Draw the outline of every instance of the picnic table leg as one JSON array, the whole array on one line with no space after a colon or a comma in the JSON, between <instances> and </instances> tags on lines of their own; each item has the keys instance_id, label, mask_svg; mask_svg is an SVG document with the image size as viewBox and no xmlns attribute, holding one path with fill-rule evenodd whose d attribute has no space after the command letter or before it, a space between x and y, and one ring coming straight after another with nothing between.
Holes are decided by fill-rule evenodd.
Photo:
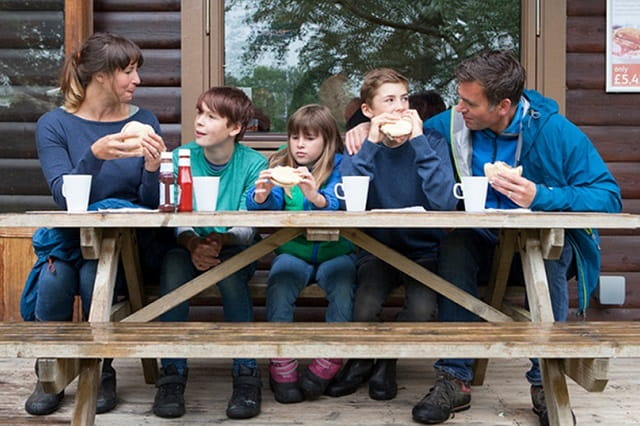
<instances>
[{"instance_id":1,"label":"picnic table leg","mask_svg":"<svg viewBox=\"0 0 640 426\"><path fill-rule=\"evenodd\" d=\"M517 230L502 229L499 233L499 244L495 253L488 283L488 287L485 301L491 306L500 310L505 294L514 253L516 246ZM474 363L472 385L477 386L482 385L484 381L488 364L488 359L476 359Z\"/></svg>"},{"instance_id":2,"label":"picnic table leg","mask_svg":"<svg viewBox=\"0 0 640 426\"><path fill-rule=\"evenodd\" d=\"M533 321L544 322L554 322L554 318L543 259L539 235L536 231L522 231L520 241L520 251L527 294ZM566 380L562 369L563 359L540 359L540 365L546 402L550 425L556 426L563 425L572 425L573 423L568 390Z\"/></svg>"},{"instance_id":3,"label":"picnic table leg","mask_svg":"<svg viewBox=\"0 0 640 426\"><path fill-rule=\"evenodd\" d=\"M128 290L131 312L137 311L143 307L145 302L144 289L144 284L140 262L135 229L128 228L122 230L121 245L121 258L123 265ZM158 374L158 367L156 359L142 359L143 372L146 384L154 384Z\"/></svg>"},{"instance_id":4,"label":"picnic table leg","mask_svg":"<svg viewBox=\"0 0 640 426\"><path fill-rule=\"evenodd\" d=\"M119 247L120 231L116 229L104 229L101 242L92 300L90 309L89 322L109 322L119 258ZM96 404L101 368L101 360L97 359L82 360L74 411L71 425L94 425Z\"/></svg>"}]
</instances>

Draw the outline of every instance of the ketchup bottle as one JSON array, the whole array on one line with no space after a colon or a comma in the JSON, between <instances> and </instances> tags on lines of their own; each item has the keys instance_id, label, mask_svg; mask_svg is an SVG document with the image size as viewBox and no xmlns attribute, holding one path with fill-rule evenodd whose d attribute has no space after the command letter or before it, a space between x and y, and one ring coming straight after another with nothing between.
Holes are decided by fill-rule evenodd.
<instances>
[{"instance_id":1,"label":"ketchup bottle","mask_svg":"<svg viewBox=\"0 0 640 426\"><path fill-rule=\"evenodd\" d=\"M179 149L178 172L177 182L179 189L179 195L178 212L191 212L193 209L193 181L191 172L190 157L190 150L186 149Z\"/></svg>"},{"instance_id":2,"label":"ketchup bottle","mask_svg":"<svg viewBox=\"0 0 640 426\"><path fill-rule=\"evenodd\" d=\"M160 200L158 208L159 212L175 212L175 203L174 199L175 183L172 154L171 152L165 152L167 151L161 153L161 161L159 175L159 198Z\"/></svg>"}]
</instances>

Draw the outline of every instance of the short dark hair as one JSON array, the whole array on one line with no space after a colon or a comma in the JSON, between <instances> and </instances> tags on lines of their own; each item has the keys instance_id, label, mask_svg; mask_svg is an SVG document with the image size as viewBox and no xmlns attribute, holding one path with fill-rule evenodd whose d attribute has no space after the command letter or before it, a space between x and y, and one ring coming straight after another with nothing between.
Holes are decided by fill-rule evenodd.
<instances>
[{"instance_id":1,"label":"short dark hair","mask_svg":"<svg viewBox=\"0 0 640 426\"><path fill-rule=\"evenodd\" d=\"M467 82L476 82L484 88L485 94L491 106L496 105L504 99L510 99L514 105L519 102L523 91L526 78L526 71L520 62L512 52L507 50L494 50L481 52L465 60L458 65L455 75L458 83Z\"/></svg>"},{"instance_id":2,"label":"short dark hair","mask_svg":"<svg viewBox=\"0 0 640 426\"><path fill-rule=\"evenodd\" d=\"M254 115L254 108L252 103L243 90L234 87L224 86L219 86L208 89L199 96L196 103L196 108L205 105L213 112L226 119L228 124L241 124L241 130L234 140L238 141L243 137L247 127Z\"/></svg>"},{"instance_id":3,"label":"short dark hair","mask_svg":"<svg viewBox=\"0 0 640 426\"><path fill-rule=\"evenodd\" d=\"M409 96L409 105L411 109L415 109L418 113L421 119L425 120L445 110L446 106L443 99L439 93L434 90L428 90L428 91L416 93Z\"/></svg>"}]
</instances>

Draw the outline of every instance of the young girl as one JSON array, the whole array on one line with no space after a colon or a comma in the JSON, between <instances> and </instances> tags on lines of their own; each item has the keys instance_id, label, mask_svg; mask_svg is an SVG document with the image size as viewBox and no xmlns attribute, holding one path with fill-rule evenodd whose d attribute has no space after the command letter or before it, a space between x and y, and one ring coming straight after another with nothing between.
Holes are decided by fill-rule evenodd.
<instances>
[{"instance_id":1,"label":"young girl","mask_svg":"<svg viewBox=\"0 0 640 426\"><path fill-rule=\"evenodd\" d=\"M334 193L334 187L340 180L339 167L342 157L342 142L336 122L328 108L318 105L305 105L295 112L288 122L288 145L271 157L269 169L263 170L247 198L247 209L255 210L337 210L340 204ZM351 320L356 274L352 244L344 239L332 242L312 242L301 236L278 248L269 274L266 300L267 320L278 322L292 322L294 316L295 300L302 289L315 281L326 292L328 303L326 322L347 322ZM270 361L270 384L277 401L283 403L293 403L316 398L322 394L329 382L341 368L342 360L319 358L314 360L299 378L297 371L298 360L278 358ZM271 181L272 171L275 166L292 166L301 179L299 184L286 192Z\"/></svg>"}]
</instances>

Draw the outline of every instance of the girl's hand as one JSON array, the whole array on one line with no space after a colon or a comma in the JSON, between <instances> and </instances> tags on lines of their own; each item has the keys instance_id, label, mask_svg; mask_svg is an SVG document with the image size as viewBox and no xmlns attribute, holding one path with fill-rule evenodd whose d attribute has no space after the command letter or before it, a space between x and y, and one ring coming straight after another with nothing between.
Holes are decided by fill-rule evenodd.
<instances>
[{"instance_id":1,"label":"girl's hand","mask_svg":"<svg viewBox=\"0 0 640 426\"><path fill-rule=\"evenodd\" d=\"M261 171L258 178L255 182L254 201L259 204L261 204L265 202L271 192L274 185L271 181L271 169L266 169Z\"/></svg>"},{"instance_id":2,"label":"girl's hand","mask_svg":"<svg viewBox=\"0 0 640 426\"><path fill-rule=\"evenodd\" d=\"M295 170L301 178L301 180L298 186L303 193L306 199L317 207L320 208L326 207L327 203L326 199L319 192L317 183L314 177L308 169L307 167L299 167Z\"/></svg>"},{"instance_id":3,"label":"girl's hand","mask_svg":"<svg viewBox=\"0 0 640 426\"><path fill-rule=\"evenodd\" d=\"M104 136L93 143L90 149L95 157L101 160L111 160L123 158L127 158L139 156L139 145L135 142L128 140L128 139L136 135L121 133L117 133Z\"/></svg>"},{"instance_id":4,"label":"girl's hand","mask_svg":"<svg viewBox=\"0 0 640 426\"><path fill-rule=\"evenodd\" d=\"M142 139L143 156L145 161L145 170L149 172L154 172L158 170L160 166L162 152L166 151L166 146L162 138L158 135L154 133L146 136Z\"/></svg>"}]
</instances>

